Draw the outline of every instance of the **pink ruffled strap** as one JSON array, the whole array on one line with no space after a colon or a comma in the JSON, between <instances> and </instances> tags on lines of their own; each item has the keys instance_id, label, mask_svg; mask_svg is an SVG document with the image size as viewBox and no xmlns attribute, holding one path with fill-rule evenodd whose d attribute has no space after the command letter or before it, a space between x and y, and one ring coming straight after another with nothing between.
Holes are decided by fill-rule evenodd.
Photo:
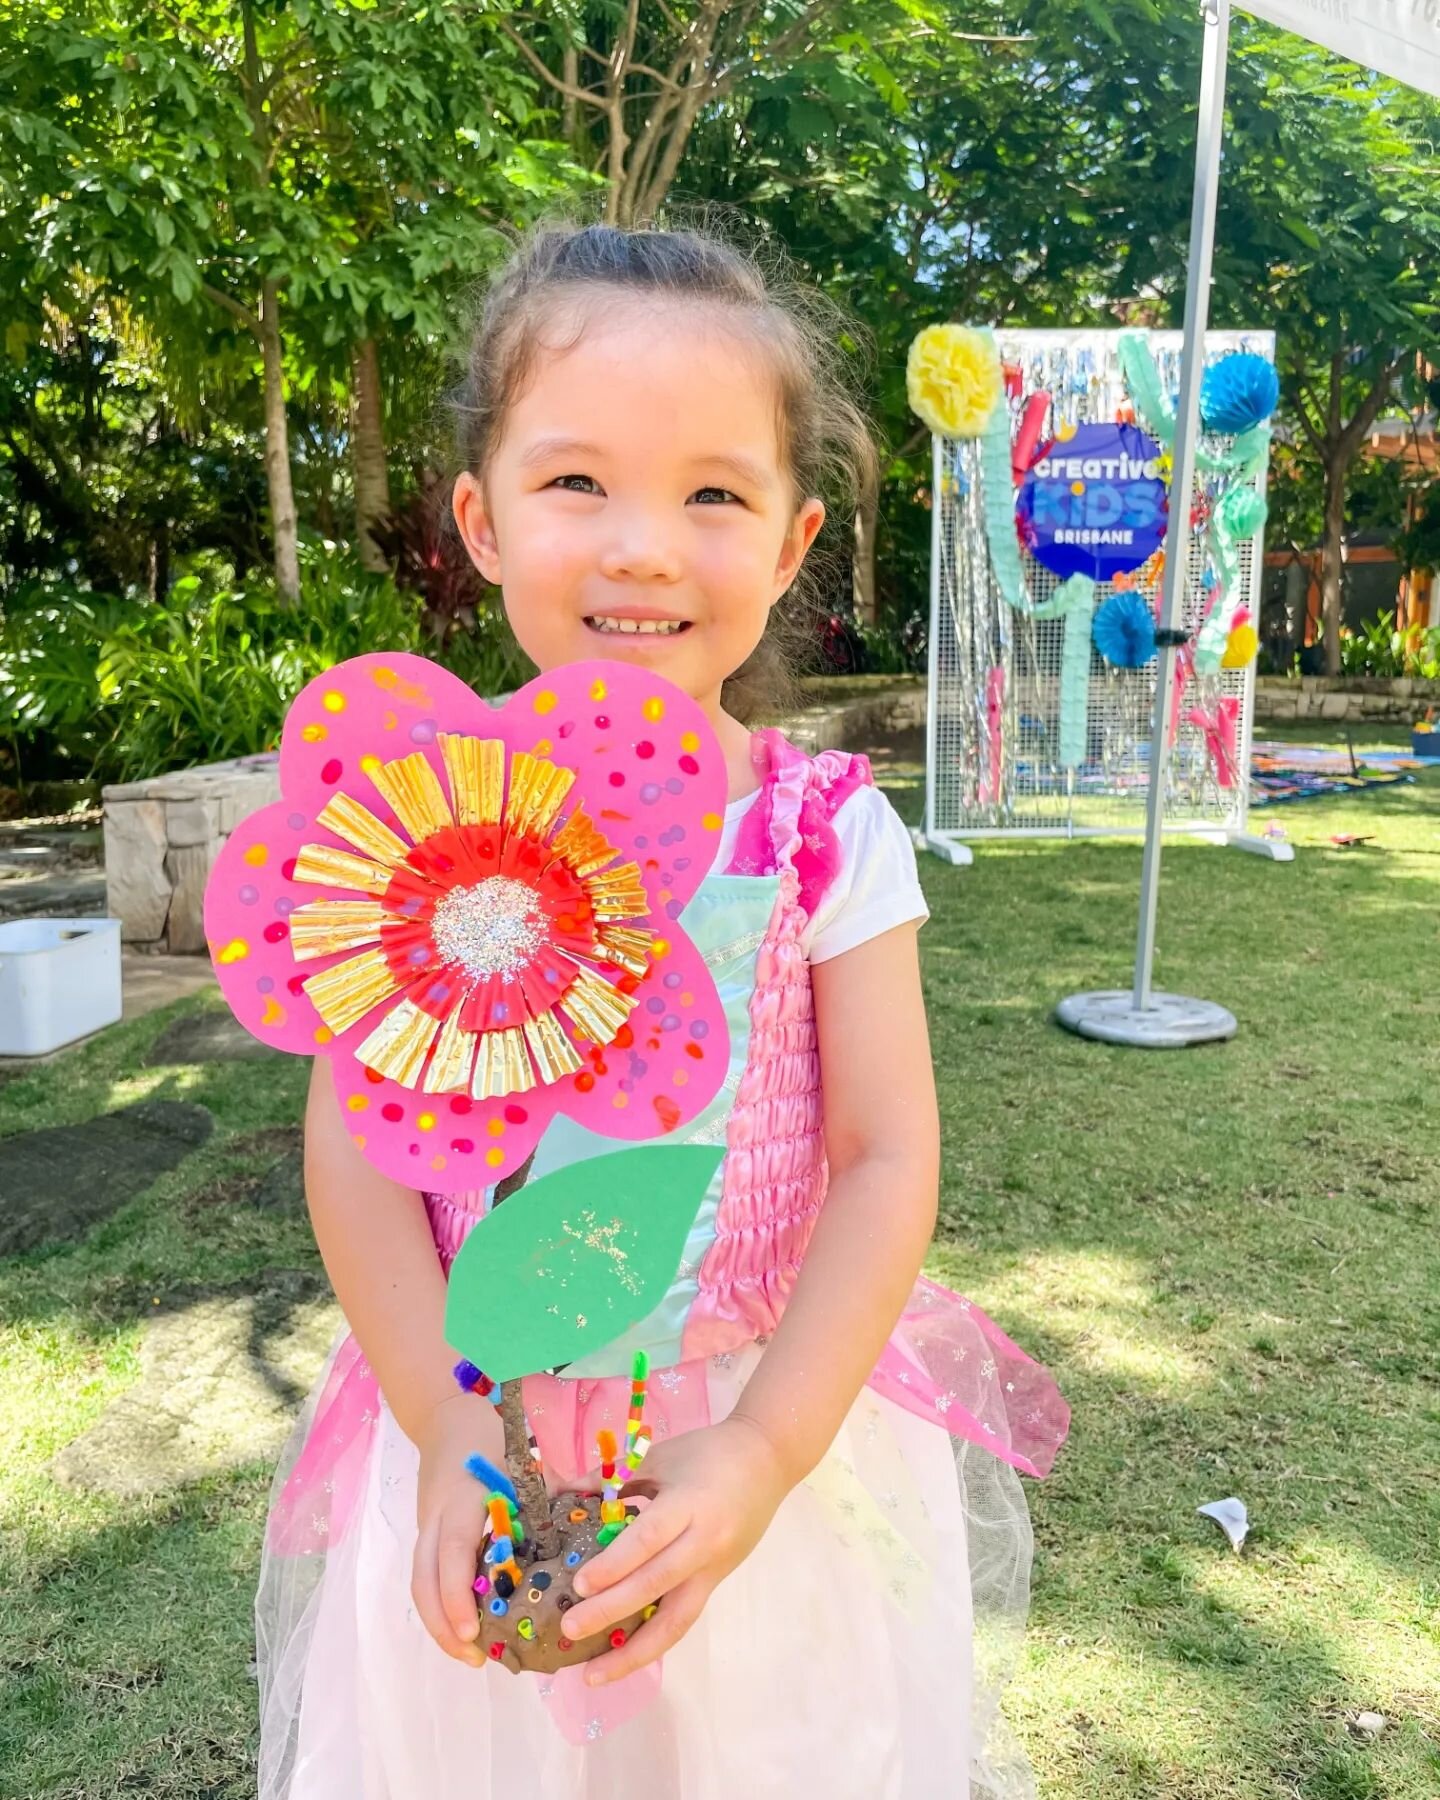
<instances>
[{"instance_id":1,"label":"pink ruffled strap","mask_svg":"<svg viewBox=\"0 0 1440 1800\"><path fill-rule=\"evenodd\" d=\"M743 819L728 874L767 875L793 866L798 879L798 899L807 917L812 917L841 864L839 841L831 823L840 806L860 787L874 785L868 758L832 750L810 759L774 729L757 732L752 739L752 759L763 784L760 794Z\"/></svg>"}]
</instances>

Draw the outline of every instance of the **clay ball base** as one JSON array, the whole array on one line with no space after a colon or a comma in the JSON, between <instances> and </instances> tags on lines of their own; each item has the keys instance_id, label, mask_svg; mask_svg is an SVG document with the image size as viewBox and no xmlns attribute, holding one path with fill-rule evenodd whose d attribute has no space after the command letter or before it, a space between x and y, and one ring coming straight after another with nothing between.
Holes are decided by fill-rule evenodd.
<instances>
[{"instance_id":1,"label":"clay ball base","mask_svg":"<svg viewBox=\"0 0 1440 1800\"><path fill-rule=\"evenodd\" d=\"M574 1577L598 1552L596 1539L601 1528L600 1495L569 1493L553 1497L550 1510L560 1548L555 1557L527 1562L530 1543L520 1546L516 1558L523 1577L497 1611L493 1567L483 1564L479 1572L492 1582L487 1592L477 1594L480 1629L477 1644L488 1659L514 1672L548 1673L594 1659L614 1647L609 1633L600 1633L575 1644L564 1636L564 1613L580 1599L574 1592ZM638 1612L610 1629L630 1635L643 1621Z\"/></svg>"}]
</instances>

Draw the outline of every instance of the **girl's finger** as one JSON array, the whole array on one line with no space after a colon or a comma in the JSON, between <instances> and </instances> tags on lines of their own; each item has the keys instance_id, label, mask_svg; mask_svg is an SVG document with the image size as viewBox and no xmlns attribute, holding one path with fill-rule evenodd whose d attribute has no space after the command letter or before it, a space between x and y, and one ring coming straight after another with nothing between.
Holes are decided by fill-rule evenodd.
<instances>
[{"instance_id":1,"label":"girl's finger","mask_svg":"<svg viewBox=\"0 0 1440 1800\"><path fill-rule=\"evenodd\" d=\"M478 1634L479 1627L476 1598L473 1588L477 1567L476 1543L473 1527L466 1519L441 1519L436 1560L441 1603L450 1626L461 1641L469 1645Z\"/></svg>"},{"instance_id":2,"label":"girl's finger","mask_svg":"<svg viewBox=\"0 0 1440 1800\"><path fill-rule=\"evenodd\" d=\"M411 1591L416 1611L427 1631L446 1654L477 1666L482 1661L478 1647L461 1641L453 1630L442 1603L437 1562L439 1527L437 1520L420 1528L413 1562Z\"/></svg>"},{"instance_id":3,"label":"girl's finger","mask_svg":"<svg viewBox=\"0 0 1440 1800\"><path fill-rule=\"evenodd\" d=\"M632 1635L622 1647L608 1652L584 1666L586 1685L597 1686L620 1679L660 1657L683 1637L698 1619L715 1585L705 1574L696 1574L668 1593L658 1612Z\"/></svg>"},{"instance_id":4,"label":"girl's finger","mask_svg":"<svg viewBox=\"0 0 1440 1800\"><path fill-rule=\"evenodd\" d=\"M680 1536L688 1524L688 1513L678 1505L659 1499L653 1503L595 1558L578 1571L574 1585L575 1592L583 1598L603 1592L657 1555Z\"/></svg>"},{"instance_id":5,"label":"girl's finger","mask_svg":"<svg viewBox=\"0 0 1440 1800\"><path fill-rule=\"evenodd\" d=\"M660 1552L645 1562L635 1571L568 1611L565 1616L565 1634L574 1641L604 1631L680 1586L698 1567L692 1533L687 1530Z\"/></svg>"}]
</instances>

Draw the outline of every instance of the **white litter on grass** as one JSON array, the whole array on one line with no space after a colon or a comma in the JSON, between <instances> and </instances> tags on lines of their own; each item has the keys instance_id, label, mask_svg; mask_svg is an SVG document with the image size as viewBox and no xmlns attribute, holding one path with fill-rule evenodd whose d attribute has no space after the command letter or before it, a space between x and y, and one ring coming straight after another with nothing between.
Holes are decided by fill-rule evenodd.
<instances>
[{"instance_id":1,"label":"white litter on grass","mask_svg":"<svg viewBox=\"0 0 1440 1800\"><path fill-rule=\"evenodd\" d=\"M1223 1529L1233 1549L1237 1552L1241 1549L1249 1529L1248 1513L1244 1502L1234 1496L1202 1505L1196 1509L1198 1514L1212 1519Z\"/></svg>"}]
</instances>

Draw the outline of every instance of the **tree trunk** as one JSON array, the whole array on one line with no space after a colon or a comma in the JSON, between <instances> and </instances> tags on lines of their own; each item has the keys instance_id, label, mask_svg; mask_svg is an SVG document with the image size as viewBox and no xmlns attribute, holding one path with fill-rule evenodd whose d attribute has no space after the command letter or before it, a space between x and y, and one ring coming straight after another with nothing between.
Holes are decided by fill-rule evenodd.
<instances>
[{"instance_id":1,"label":"tree trunk","mask_svg":"<svg viewBox=\"0 0 1440 1800\"><path fill-rule=\"evenodd\" d=\"M298 605L300 594L297 542L297 523L293 491L283 387L283 357L278 315L278 292L276 282L267 279L261 286L260 332L264 372L265 456L271 519L275 576L282 604Z\"/></svg>"},{"instance_id":2,"label":"tree trunk","mask_svg":"<svg viewBox=\"0 0 1440 1800\"><path fill-rule=\"evenodd\" d=\"M1327 677L1341 674L1341 639L1346 481L1348 458L1342 454L1327 462L1325 470L1324 530L1322 550L1321 607L1325 669Z\"/></svg>"},{"instance_id":3,"label":"tree trunk","mask_svg":"<svg viewBox=\"0 0 1440 1800\"><path fill-rule=\"evenodd\" d=\"M351 426L356 541L362 567L383 572L390 566L376 534L389 522L390 504L378 352L374 338L368 336L353 350Z\"/></svg>"},{"instance_id":4,"label":"tree trunk","mask_svg":"<svg viewBox=\"0 0 1440 1800\"><path fill-rule=\"evenodd\" d=\"M863 628L874 628L877 615L875 536L878 518L878 495L873 494L861 501L855 512L852 572L852 594L857 621Z\"/></svg>"}]
</instances>

